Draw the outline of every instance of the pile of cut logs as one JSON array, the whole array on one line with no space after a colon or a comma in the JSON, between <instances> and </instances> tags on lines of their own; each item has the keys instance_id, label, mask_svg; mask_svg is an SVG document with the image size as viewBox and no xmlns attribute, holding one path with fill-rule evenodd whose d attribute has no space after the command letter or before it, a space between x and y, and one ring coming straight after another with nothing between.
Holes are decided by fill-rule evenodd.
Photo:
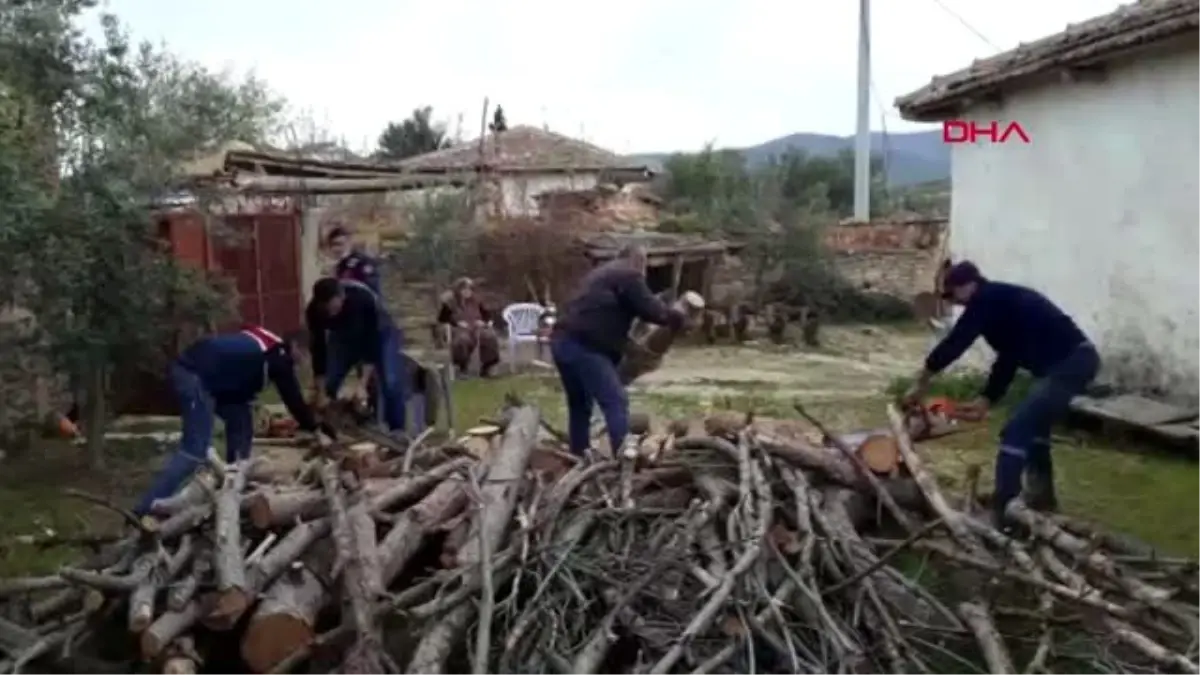
<instances>
[{"instance_id":1,"label":"pile of cut logs","mask_svg":"<svg viewBox=\"0 0 1200 675\"><path fill-rule=\"evenodd\" d=\"M1167 558L1071 519L1034 513L1017 501L1009 511L1020 533L999 532L967 501L944 494L910 443L898 412L890 411L904 469L879 477L846 447L826 448L754 422L688 431L688 424L633 439L613 457L577 462L564 455L532 406L508 408L484 443L416 443L398 450L359 442L336 455L315 457L281 483L267 481L253 465L212 465L178 495L156 504L157 522L132 521L129 536L53 576L1 580L0 651L4 671L437 673L442 672L696 672L1197 672L1197 567L1192 561Z\"/></svg>"}]
</instances>

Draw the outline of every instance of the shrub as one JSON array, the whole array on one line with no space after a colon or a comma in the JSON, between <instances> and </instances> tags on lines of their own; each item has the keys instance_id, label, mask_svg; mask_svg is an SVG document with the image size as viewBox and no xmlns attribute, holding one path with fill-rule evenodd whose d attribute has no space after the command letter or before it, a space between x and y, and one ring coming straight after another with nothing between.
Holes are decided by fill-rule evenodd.
<instances>
[{"instance_id":1,"label":"shrub","mask_svg":"<svg viewBox=\"0 0 1200 675\"><path fill-rule=\"evenodd\" d=\"M978 397L986 382L988 373L972 369L967 369L950 373L943 374L933 379L928 395L946 397L953 400L968 401ZM995 407L1008 407L1023 399L1029 393L1034 381L1030 374L1019 370L1004 398ZM888 385L885 392L890 398L903 395L913 383L913 378L908 376L894 378Z\"/></svg>"}]
</instances>

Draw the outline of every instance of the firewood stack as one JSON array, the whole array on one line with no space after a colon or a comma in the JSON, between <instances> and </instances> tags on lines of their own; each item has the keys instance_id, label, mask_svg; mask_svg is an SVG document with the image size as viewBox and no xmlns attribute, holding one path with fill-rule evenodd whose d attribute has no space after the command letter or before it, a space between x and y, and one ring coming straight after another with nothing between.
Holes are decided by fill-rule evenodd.
<instances>
[{"instance_id":1,"label":"firewood stack","mask_svg":"<svg viewBox=\"0 0 1200 675\"><path fill-rule=\"evenodd\" d=\"M266 481L253 465L214 465L176 496L156 503L157 523L140 527L102 552L51 576L0 581L0 664L5 672L339 672L362 673L520 672L629 673L724 672L1075 672L1196 672L1197 564L1164 557L1069 519L1039 515L1017 502L1009 512L1023 533L1015 539L943 492L911 445L896 411L891 415L905 470L888 477L870 472L857 454L769 431L751 418L687 433L684 423L634 439L635 471L623 471L624 458L571 464L542 433L537 409L522 406L505 412L488 449L472 454L453 442L434 448L377 448L374 462L350 452L314 458L282 483Z\"/></svg>"}]
</instances>

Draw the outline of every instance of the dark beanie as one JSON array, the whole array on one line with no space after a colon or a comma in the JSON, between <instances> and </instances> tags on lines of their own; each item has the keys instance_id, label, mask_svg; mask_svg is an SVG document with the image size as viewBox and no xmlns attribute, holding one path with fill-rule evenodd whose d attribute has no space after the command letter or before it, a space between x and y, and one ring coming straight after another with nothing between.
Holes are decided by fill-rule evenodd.
<instances>
[{"instance_id":1,"label":"dark beanie","mask_svg":"<svg viewBox=\"0 0 1200 675\"><path fill-rule=\"evenodd\" d=\"M984 279L976 265L969 261L962 261L949 268L943 279L943 287L947 290L968 284L969 283L981 281Z\"/></svg>"}]
</instances>

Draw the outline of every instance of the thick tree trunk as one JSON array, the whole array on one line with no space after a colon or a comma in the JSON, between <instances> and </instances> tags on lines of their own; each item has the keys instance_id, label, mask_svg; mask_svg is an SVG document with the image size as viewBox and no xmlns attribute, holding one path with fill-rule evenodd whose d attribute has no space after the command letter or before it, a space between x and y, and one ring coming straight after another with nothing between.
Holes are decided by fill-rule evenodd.
<instances>
[{"instance_id":1,"label":"thick tree trunk","mask_svg":"<svg viewBox=\"0 0 1200 675\"><path fill-rule=\"evenodd\" d=\"M268 673L279 663L298 650L311 645L315 637L315 622L319 612L331 600L322 579L327 577L332 567L334 552L327 539L319 545L312 548L303 556L301 561L291 565L265 592L246 629L241 644L242 657L254 673Z\"/></svg>"},{"instance_id":2,"label":"thick tree trunk","mask_svg":"<svg viewBox=\"0 0 1200 675\"><path fill-rule=\"evenodd\" d=\"M101 364L90 365L86 377L85 417L87 421L85 430L86 440L86 448L89 466L92 470L101 470L105 466L104 443L108 415L106 401L105 371Z\"/></svg>"},{"instance_id":3,"label":"thick tree trunk","mask_svg":"<svg viewBox=\"0 0 1200 675\"><path fill-rule=\"evenodd\" d=\"M240 519L241 495L246 482L248 467L246 463L228 465L217 500L214 523L216 543L214 550L217 591L216 601L205 619L205 625L215 630L231 630L254 600L254 593L248 581L244 556Z\"/></svg>"},{"instance_id":4,"label":"thick tree trunk","mask_svg":"<svg viewBox=\"0 0 1200 675\"><path fill-rule=\"evenodd\" d=\"M381 568L381 581L386 588L418 551L426 535L435 527L460 513L467 506L467 492L463 481L452 477L444 481L423 500L403 513L384 539L379 543L378 552Z\"/></svg>"},{"instance_id":5,"label":"thick tree trunk","mask_svg":"<svg viewBox=\"0 0 1200 675\"><path fill-rule=\"evenodd\" d=\"M348 673L383 673L382 638L374 606L382 590L376 546L376 535L369 502L362 494L353 495L348 505L340 479L338 465L331 461L322 468L322 482L328 497L334 544L336 548L337 562L336 567L340 568L345 608L356 637L344 660L342 670Z\"/></svg>"}]
</instances>

